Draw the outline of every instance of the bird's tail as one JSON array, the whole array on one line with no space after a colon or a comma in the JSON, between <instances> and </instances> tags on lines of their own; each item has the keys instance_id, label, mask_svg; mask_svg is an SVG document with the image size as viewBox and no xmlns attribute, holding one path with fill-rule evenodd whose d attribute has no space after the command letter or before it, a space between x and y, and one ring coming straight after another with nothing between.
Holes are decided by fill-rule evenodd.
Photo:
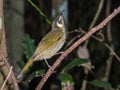
<instances>
[{"instance_id":1,"label":"bird's tail","mask_svg":"<svg viewBox=\"0 0 120 90\"><path fill-rule=\"evenodd\" d=\"M17 79L20 79L22 77L32 64L33 62L33 58L31 57L25 65L18 76L17 75Z\"/></svg>"}]
</instances>

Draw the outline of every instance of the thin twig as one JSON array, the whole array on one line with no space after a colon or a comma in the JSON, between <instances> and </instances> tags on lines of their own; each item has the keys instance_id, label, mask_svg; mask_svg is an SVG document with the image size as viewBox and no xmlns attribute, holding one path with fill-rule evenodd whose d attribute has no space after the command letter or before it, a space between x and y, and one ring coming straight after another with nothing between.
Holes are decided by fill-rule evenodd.
<instances>
[{"instance_id":1,"label":"thin twig","mask_svg":"<svg viewBox=\"0 0 120 90\"><path fill-rule=\"evenodd\" d=\"M106 42L105 45L110 51L112 55L116 57L116 58L120 63L120 57L116 54L114 50L113 51L114 48L109 46Z\"/></svg>"},{"instance_id":2,"label":"thin twig","mask_svg":"<svg viewBox=\"0 0 120 90\"><path fill-rule=\"evenodd\" d=\"M107 32L107 38L109 43L111 43L110 47L108 44L105 43L105 46L110 50L109 56L106 62L106 70L105 70L105 74L104 74L105 76L104 76L103 80L108 81L109 80L110 72L111 71L112 63L113 62L113 55L110 54L111 52L112 54L114 53L114 47L113 44L111 42L112 41L112 32L111 32L111 21L108 24L106 29L108 30L106 32ZM107 4L106 4L106 16L110 14L110 8L111 8L111 0L107 0ZM116 53L114 54L115 57L117 58L118 56L116 55ZM120 60L119 58L117 60ZM117 57L116 57L117 56Z\"/></svg>"},{"instance_id":3,"label":"thin twig","mask_svg":"<svg viewBox=\"0 0 120 90\"><path fill-rule=\"evenodd\" d=\"M109 57L106 63L106 71L105 71L105 75L104 78L103 78L105 81L108 81L110 74L112 63L113 62L113 55L114 55L116 58L118 57L118 59L117 60L120 60L119 57L116 54L116 53L114 54L114 47L112 43L110 46L107 44L105 43L105 45L106 47L109 48L110 51L110 53L109 53ZM112 40L112 33L111 33L111 22L108 23L108 25L107 25L107 31L106 32L107 32L107 38L109 43L111 43ZM110 12L110 7L111 7L111 0L107 0L107 5L106 5L106 15L109 15ZM110 54L111 52L113 55ZM117 57L116 56L117 56Z\"/></svg>"},{"instance_id":4,"label":"thin twig","mask_svg":"<svg viewBox=\"0 0 120 90\"><path fill-rule=\"evenodd\" d=\"M98 18L103 7L104 1L105 0L101 0L98 7L97 11L94 17L92 22L89 27L89 30L94 26Z\"/></svg>"},{"instance_id":5,"label":"thin twig","mask_svg":"<svg viewBox=\"0 0 120 90\"><path fill-rule=\"evenodd\" d=\"M89 36L95 39L100 42L103 42L103 39L97 37L93 35ZM85 30L84 30L81 28L78 29L84 34L86 34Z\"/></svg>"},{"instance_id":6,"label":"thin twig","mask_svg":"<svg viewBox=\"0 0 120 90\"><path fill-rule=\"evenodd\" d=\"M103 6L104 2L104 0L101 0L98 7L97 11L92 21L92 22L89 27L89 30L91 30L91 29L95 24L99 16ZM86 40L85 45L86 47L88 45L89 41L90 40Z\"/></svg>"},{"instance_id":7,"label":"thin twig","mask_svg":"<svg viewBox=\"0 0 120 90\"><path fill-rule=\"evenodd\" d=\"M80 34L71 39L67 45L65 46L67 47L71 45L75 40L79 38L84 34L86 34L86 32L81 28L77 29L76 29L70 32L69 33L69 34L79 32L77 33L81 33ZM103 40L96 37L92 35L91 37L101 42L103 41Z\"/></svg>"},{"instance_id":8,"label":"thin twig","mask_svg":"<svg viewBox=\"0 0 120 90\"><path fill-rule=\"evenodd\" d=\"M111 55L110 55L107 60L106 63L106 67L104 77L102 80L106 81L110 81L107 79L109 79L111 68L113 60L113 56Z\"/></svg>"},{"instance_id":9,"label":"thin twig","mask_svg":"<svg viewBox=\"0 0 120 90\"><path fill-rule=\"evenodd\" d=\"M107 43L104 43L104 44L109 50L112 55L115 56L118 61L120 61L120 57L118 56L114 50L114 48L109 46ZM103 42L103 40L93 35L91 37L100 42ZM87 33L85 31L80 28L80 30L82 30L82 33L85 34Z\"/></svg>"},{"instance_id":10,"label":"thin twig","mask_svg":"<svg viewBox=\"0 0 120 90\"><path fill-rule=\"evenodd\" d=\"M109 22L107 26L107 32L106 30L107 34L107 38L110 44L112 40L112 35L111 26L111 22ZM110 7L111 9L111 0L107 0L106 11L106 15L107 17L110 13L110 9L111 11Z\"/></svg>"},{"instance_id":11,"label":"thin twig","mask_svg":"<svg viewBox=\"0 0 120 90\"><path fill-rule=\"evenodd\" d=\"M78 33L80 33L80 34L72 38L67 44L65 48L69 47L73 42L75 42L76 39L80 38L82 34L81 33L81 31L77 29L74 30L67 33L69 34Z\"/></svg>"},{"instance_id":12,"label":"thin twig","mask_svg":"<svg viewBox=\"0 0 120 90\"><path fill-rule=\"evenodd\" d=\"M81 37L81 35L79 35L70 40L66 47L70 46L75 40Z\"/></svg>"},{"instance_id":13,"label":"thin twig","mask_svg":"<svg viewBox=\"0 0 120 90\"><path fill-rule=\"evenodd\" d=\"M87 80L85 78L82 83L81 89L79 90L86 90L87 82Z\"/></svg>"},{"instance_id":14,"label":"thin twig","mask_svg":"<svg viewBox=\"0 0 120 90\"><path fill-rule=\"evenodd\" d=\"M8 70L10 70L10 66L8 62L8 61L4 55L3 51L2 51L0 47L0 55L6 66L7 66ZM13 71L11 71L11 75L9 76L11 76L13 80L14 90L19 90L18 83L14 75Z\"/></svg>"},{"instance_id":15,"label":"thin twig","mask_svg":"<svg viewBox=\"0 0 120 90\"><path fill-rule=\"evenodd\" d=\"M64 52L55 62L51 68L49 68L49 69L46 73L45 75L40 82L36 88L36 90L41 90L43 86L47 80L54 71L56 67L60 64L60 61L61 63L63 59L77 47L83 42L88 39L91 35L98 31L102 28L113 18L118 14L120 13L120 5L118 8L113 11L113 13L112 13L98 25L91 29L91 30L78 40L65 51Z\"/></svg>"},{"instance_id":16,"label":"thin twig","mask_svg":"<svg viewBox=\"0 0 120 90\"><path fill-rule=\"evenodd\" d=\"M11 74L12 70L13 67L11 66L10 70L7 77L6 78L0 90L4 90L5 85L7 81Z\"/></svg>"}]
</instances>

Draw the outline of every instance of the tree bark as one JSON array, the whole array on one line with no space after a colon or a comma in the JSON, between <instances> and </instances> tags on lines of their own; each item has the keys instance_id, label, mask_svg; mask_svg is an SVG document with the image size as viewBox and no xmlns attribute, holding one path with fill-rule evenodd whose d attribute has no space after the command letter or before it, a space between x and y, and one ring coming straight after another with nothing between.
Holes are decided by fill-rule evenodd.
<instances>
[{"instance_id":1,"label":"tree bark","mask_svg":"<svg viewBox=\"0 0 120 90\"><path fill-rule=\"evenodd\" d=\"M4 0L5 10L5 25L6 29L7 43L8 50L9 56L8 55L9 61L13 67L13 69L15 73L16 76L17 74L20 70L18 69L20 69L17 64L17 61L22 60L23 51L22 46L22 42L24 30L24 21L23 17L24 13L24 0Z\"/></svg>"},{"instance_id":2,"label":"tree bark","mask_svg":"<svg viewBox=\"0 0 120 90\"><path fill-rule=\"evenodd\" d=\"M0 0L0 47L6 57L7 57L6 43L6 39L5 32L4 24L3 11L3 0ZM7 76L9 72L9 71L2 60L0 56L0 89L2 87L4 80ZM8 79L8 84L10 85L12 82L11 78ZM8 90L8 86L6 85L5 84L4 90Z\"/></svg>"}]
</instances>

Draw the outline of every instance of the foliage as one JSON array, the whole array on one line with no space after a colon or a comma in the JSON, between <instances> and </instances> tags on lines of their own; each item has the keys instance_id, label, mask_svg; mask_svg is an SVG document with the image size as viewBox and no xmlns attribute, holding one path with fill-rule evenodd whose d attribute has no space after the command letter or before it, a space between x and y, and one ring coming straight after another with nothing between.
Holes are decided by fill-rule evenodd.
<instances>
[{"instance_id":1,"label":"foliage","mask_svg":"<svg viewBox=\"0 0 120 90\"><path fill-rule=\"evenodd\" d=\"M95 86L96 87L101 87L106 89L107 90L111 90L111 84L109 82L97 79L95 80L94 80L91 82L89 83Z\"/></svg>"},{"instance_id":2,"label":"foliage","mask_svg":"<svg viewBox=\"0 0 120 90\"><path fill-rule=\"evenodd\" d=\"M47 17L38 6L34 4L31 0L28 0L31 5L39 12L39 14L43 16L48 24L51 24L51 22Z\"/></svg>"},{"instance_id":3,"label":"foliage","mask_svg":"<svg viewBox=\"0 0 120 90\"><path fill-rule=\"evenodd\" d=\"M59 76L60 81L61 79L61 83L62 89L63 89L67 81L69 81L71 85L74 85L74 81L71 75L67 73L61 73Z\"/></svg>"},{"instance_id":4,"label":"foliage","mask_svg":"<svg viewBox=\"0 0 120 90\"><path fill-rule=\"evenodd\" d=\"M25 34L23 41L23 45L24 53L26 57L26 59L29 59L31 57L35 50L34 40L30 38L31 37L27 34Z\"/></svg>"},{"instance_id":5,"label":"foliage","mask_svg":"<svg viewBox=\"0 0 120 90\"><path fill-rule=\"evenodd\" d=\"M40 69L42 70L37 70L31 73L27 78L27 80L31 81L34 77L37 77L42 76L42 78L45 73L45 69Z\"/></svg>"},{"instance_id":6,"label":"foliage","mask_svg":"<svg viewBox=\"0 0 120 90\"><path fill-rule=\"evenodd\" d=\"M66 71L75 67L76 66L80 66L85 63L87 63L87 60L78 58L76 58L74 59L66 65L63 69L63 71Z\"/></svg>"},{"instance_id":7,"label":"foliage","mask_svg":"<svg viewBox=\"0 0 120 90\"><path fill-rule=\"evenodd\" d=\"M34 40L30 38L31 37L27 34L25 34L23 40L23 48L25 56L27 60L30 58L33 53L35 49ZM16 63L22 68L25 64L26 63L22 60L21 60Z\"/></svg>"}]
</instances>

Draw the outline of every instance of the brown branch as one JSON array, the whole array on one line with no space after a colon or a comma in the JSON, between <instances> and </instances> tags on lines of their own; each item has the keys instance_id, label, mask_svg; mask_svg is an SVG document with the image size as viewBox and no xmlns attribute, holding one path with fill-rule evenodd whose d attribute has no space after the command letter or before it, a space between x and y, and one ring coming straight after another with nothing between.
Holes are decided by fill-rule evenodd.
<instances>
[{"instance_id":1,"label":"brown branch","mask_svg":"<svg viewBox=\"0 0 120 90\"><path fill-rule=\"evenodd\" d=\"M45 75L40 82L36 88L36 90L41 90L41 89L47 80L54 71L56 67L61 63L59 62L63 62L62 61L65 57L66 56L70 53L78 46L80 45L78 44L80 44L89 38L89 37L100 29L104 27L110 20L118 14L120 13L120 6L116 9L115 9L113 13L112 13L98 25L91 29L91 30L78 40L72 45L70 46L72 47L70 47L65 51L64 52L56 61L51 68L47 71Z\"/></svg>"},{"instance_id":2,"label":"brown branch","mask_svg":"<svg viewBox=\"0 0 120 90\"><path fill-rule=\"evenodd\" d=\"M114 47L112 46L110 46L106 43L103 44L109 49L109 50L113 57L114 56L120 63L120 58L114 50ZM91 35L91 37L100 42L103 42L104 40L97 37L93 35ZM84 34L86 34L86 32L80 28L81 32ZM103 38L104 38L104 37L103 36ZM108 58L108 60L109 60L109 59Z\"/></svg>"},{"instance_id":3,"label":"brown branch","mask_svg":"<svg viewBox=\"0 0 120 90\"><path fill-rule=\"evenodd\" d=\"M7 82L7 81L11 74L12 70L13 67L11 66L9 73L4 82L0 90L4 90L5 85Z\"/></svg>"},{"instance_id":4,"label":"brown branch","mask_svg":"<svg viewBox=\"0 0 120 90\"><path fill-rule=\"evenodd\" d=\"M8 70L10 70L10 66L11 67L9 63L8 62L8 61L4 55L3 51L0 49L0 55L6 66L7 66ZM13 72L12 70L10 77L11 76L13 80L14 90L19 90L18 84Z\"/></svg>"},{"instance_id":5,"label":"brown branch","mask_svg":"<svg viewBox=\"0 0 120 90\"><path fill-rule=\"evenodd\" d=\"M120 62L120 58L114 50L114 47L112 46L110 46L106 43L103 44L109 49L109 50L112 55ZM100 42L103 42L104 41L104 37L105 36L101 35L102 39L99 38L93 35L91 35L91 37ZM86 32L81 28L79 28L80 31L78 32L83 32L81 33L86 34ZM108 30L108 29L107 28L107 30ZM108 60L109 60L109 59L108 58Z\"/></svg>"},{"instance_id":6,"label":"brown branch","mask_svg":"<svg viewBox=\"0 0 120 90\"><path fill-rule=\"evenodd\" d=\"M114 50L114 47L113 46L109 46L106 42L105 45L110 51L112 55L116 57L116 58L120 63L120 58L116 53Z\"/></svg>"}]
</instances>

